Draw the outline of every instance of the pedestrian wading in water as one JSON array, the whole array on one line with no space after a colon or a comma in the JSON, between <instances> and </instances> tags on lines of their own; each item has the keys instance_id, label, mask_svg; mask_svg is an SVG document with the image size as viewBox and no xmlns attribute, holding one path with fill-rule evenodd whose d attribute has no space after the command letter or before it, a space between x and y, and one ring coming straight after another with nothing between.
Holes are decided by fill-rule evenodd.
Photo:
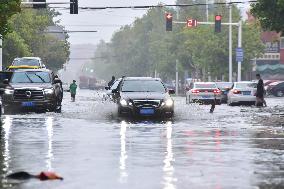
<instances>
[{"instance_id":1,"label":"pedestrian wading in water","mask_svg":"<svg viewBox=\"0 0 284 189\"><path fill-rule=\"evenodd\" d=\"M257 85L256 98L256 104L254 105L259 106L267 106L266 102L264 98L265 91L264 86L263 80L262 79L260 75L261 74L256 74L256 78L258 81Z\"/></svg>"},{"instance_id":2,"label":"pedestrian wading in water","mask_svg":"<svg viewBox=\"0 0 284 189\"><path fill-rule=\"evenodd\" d=\"M73 80L73 81L72 85L71 83L69 88L71 95L71 101L74 102L75 102L76 92L77 89L76 80Z\"/></svg>"}]
</instances>

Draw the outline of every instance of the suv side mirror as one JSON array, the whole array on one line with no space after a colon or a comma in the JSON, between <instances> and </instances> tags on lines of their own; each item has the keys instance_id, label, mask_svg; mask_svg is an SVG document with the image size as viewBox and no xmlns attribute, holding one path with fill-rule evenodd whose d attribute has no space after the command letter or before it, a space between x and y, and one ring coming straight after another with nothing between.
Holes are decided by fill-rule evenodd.
<instances>
[{"instance_id":1,"label":"suv side mirror","mask_svg":"<svg viewBox=\"0 0 284 189\"><path fill-rule=\"evenodd\" d=\"M105 89L106 90L110 90L110 87L106 86Z\"/></svg>"},{"instance_id":2,"label":"suv side mirror","mask_svg":"<svg viewBox=\"0 0 284 189\"><path fill-rule=\"evenodd\" d=\"M4 79L3 81L3 85L4 84L8 85L9 84L9 80L8 79Z\"/></svg>"},{"instance_id":3,"label":"suv side mirror","mask_svg":"<svg viewBox=\"0 0 284 189\"><path fill-rule=\"evenodd\" d=\"M61 80L57 78L55 78L53 83L56 84L60 84L61 82Z\"/></svg>"},{"instance_id":4,"label":"suv side mirror","mask_svg":"<svg viewBox=\"0 0 284 189\"><path fill-rule=\"evenodd\" d=\"M175 94L175 90L171 89L168 89L169 94Z\"/></svg>"}]
</instances>

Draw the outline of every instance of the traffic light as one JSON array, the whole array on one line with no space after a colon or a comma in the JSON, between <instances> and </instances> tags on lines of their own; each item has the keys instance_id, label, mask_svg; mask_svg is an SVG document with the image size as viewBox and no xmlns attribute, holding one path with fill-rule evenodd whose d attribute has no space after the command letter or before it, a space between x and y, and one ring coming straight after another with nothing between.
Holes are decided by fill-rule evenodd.
<instances>
[{"instance_id":1,"label":"traffic light","mask_svg":"<svg viewBox=\"0 0 284 189\"><path fill-rule=\"evenodd\" d=\"M46 8L46 0L33 0L34 3L45 3L43 4L33 4L33 8L38 9L42 8Z\"/></svg>"},{"instance_id":2,"label":"traffic light","mask_svg":"<svg viewBox=\"0 0 284 189\"><path fill-rule=\"evenodd\" d=\"M172 13L166 13L165 18L166 16L166 31L172 31L172 20L173 16Z\"/></svg>"},{"instance_id":3,"label":"traffic light","mask_svg":"<svg viewBox=\"0 0 284 189\"><path fill-rule=\"evenodd\" d=\"M70 14L78 14L78 0L70 0Z\"/></svg>"},{"instance_id":4,"label":"traffic light","mask_svg":"<svg viewBox=\"0 0 284 189\"><path fill-rule=\"evenodd\" d=\"M220 15L216 15L215 18L215 33L220 33L221 31L221 26L222 16Z\"/></svg>"}]
</instances>

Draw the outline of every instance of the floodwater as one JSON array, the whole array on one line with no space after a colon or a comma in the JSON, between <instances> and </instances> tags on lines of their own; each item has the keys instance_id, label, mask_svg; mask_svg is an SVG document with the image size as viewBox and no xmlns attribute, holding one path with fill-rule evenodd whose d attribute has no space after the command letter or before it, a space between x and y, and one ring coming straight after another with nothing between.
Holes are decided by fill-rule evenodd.
<instances>
[{"instance_id":1,"label":"floodwater","mask_svg":"<svg viewBox=\"0 0 284 189\"><path fill-rule=\"evenodd\" d=\"M101 101L101 92L82 90L78 92L77 102L71 103L68 93L65 96L62 113L47 113L39 114L33 113L18 115L2 115L0 156L1 188L38 189L47 189L51 188L62 189L127 189L226 189L233 189L237 188L248 189L284 188L284 151L283 113L284 109L283 98L273 98L267 99L269 108L243 107L229 107L225 105L217 106L213 114L209 113L210 106L200 105L186 105L183 97L176 98L174 119L170 121L155 122L148 120L133 122L125 121L117 117L115 104ZM64 181L43 181L33 180L18 182L5 179L5 175L18 171L27 171L35 174L46 170L54 171L64 177Z\"/></svg>"}]
</instances>

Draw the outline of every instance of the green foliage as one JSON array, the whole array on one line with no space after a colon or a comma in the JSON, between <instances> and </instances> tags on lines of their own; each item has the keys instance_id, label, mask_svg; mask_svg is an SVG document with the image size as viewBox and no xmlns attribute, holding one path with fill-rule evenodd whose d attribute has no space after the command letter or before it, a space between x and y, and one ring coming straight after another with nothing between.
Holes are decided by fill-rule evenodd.
<instances>
[{"instance_id":1,"label":"green foliage","mask_svg":"<svg viewBox=\"0 0 284 189\"><path fill-rule=\"evenodd\" d=\"M260 22L263 29L267 30L280 32L284 33L284 0L272 0L274 1L268 0L258 0L256 4L252 4L252 8L251 10L252 14L258 18Z\"/></svg>"},{"instance_id":2,"label":"green foliage","mask_svg":"<svg viewBox=\"0 0 284 189\"><path fill-rule=\"evenodd\" d=\"M10 65L12 60L17 57L28 56L34 56L41 57L44 62L49 69L57 70L61 68L64 63L65 63L69 56L69 44L67 41L68 36L65 33L65 40L62 41L54 36L50 34L46 33L47 27L55 25L57 24L53 22L53 18L59 14L50 9L42 10L24 9L19 13L13 16L9 19L9 23L13 32L5 37L3 43L4 46L3 51L4 56L3 61L3 65L6 66Z\"/></svg>"},{"instance_id":3,"label":"green foliage","mask_svg":"<svg viewBox=\"0 0 284 189\"><path fill-rule=\"evenodd\" d=\"M160 77L166 80L174 79L176 59L179 63L179 71L182 72L188 70L192 77L201 78L205 78L209 71L211 76L221 78L222 75L227 76L228 72L228 51L228 26L222 26L222 31L219 35L214 33L214 25L200 25L196 28L186 28L185 25L173 24L173 32L165 32L165 12L171 12L177 15L174 10L167 10L160 8L152 8L141 18L136 20L132 25L123 27L119 31L114 34L110 43L101 42L98 46L95 54L94 65L98 77L108 79L112 75L119 77L123 75L132 76L154 76L154 70L158 72ZM251 71L251 59L259 55L264 49L260 36L261 29L254 25L249 25L243 22L243 46L245 54L245 59L242 65L243 72ZM179 20L185 21L189 17L198 19L202 21L206 21L206 8L194 6L193 7L179 8ZM208 21L214 21L214 14L220 14L223 16L223 22L229 21L229 8L225 5L218 7L210 7ZM233 22L238 22L240 19L240 12L238 8L234 6L232 7L233 15ZM237 34L238 28L233 25L233 52L237 45ZM193 4L192 0L178 0L177 4ZM234 60L236 55L233 55L233 68L237 71L237 64Z\"/></svg>"},{"instance_id":4,"label":"green foliage","mask_svg":"<svg viewBox=\"0 0 284 189\"><path fill-rule=\"evenodd\" d=\"M20 8L21 0L1 0L0 7L0 37L6 35L9 31L10 28L9 27L8 21L10 17L14 14L18 12L20 12Z\"/></svg>"}]
</instances>

